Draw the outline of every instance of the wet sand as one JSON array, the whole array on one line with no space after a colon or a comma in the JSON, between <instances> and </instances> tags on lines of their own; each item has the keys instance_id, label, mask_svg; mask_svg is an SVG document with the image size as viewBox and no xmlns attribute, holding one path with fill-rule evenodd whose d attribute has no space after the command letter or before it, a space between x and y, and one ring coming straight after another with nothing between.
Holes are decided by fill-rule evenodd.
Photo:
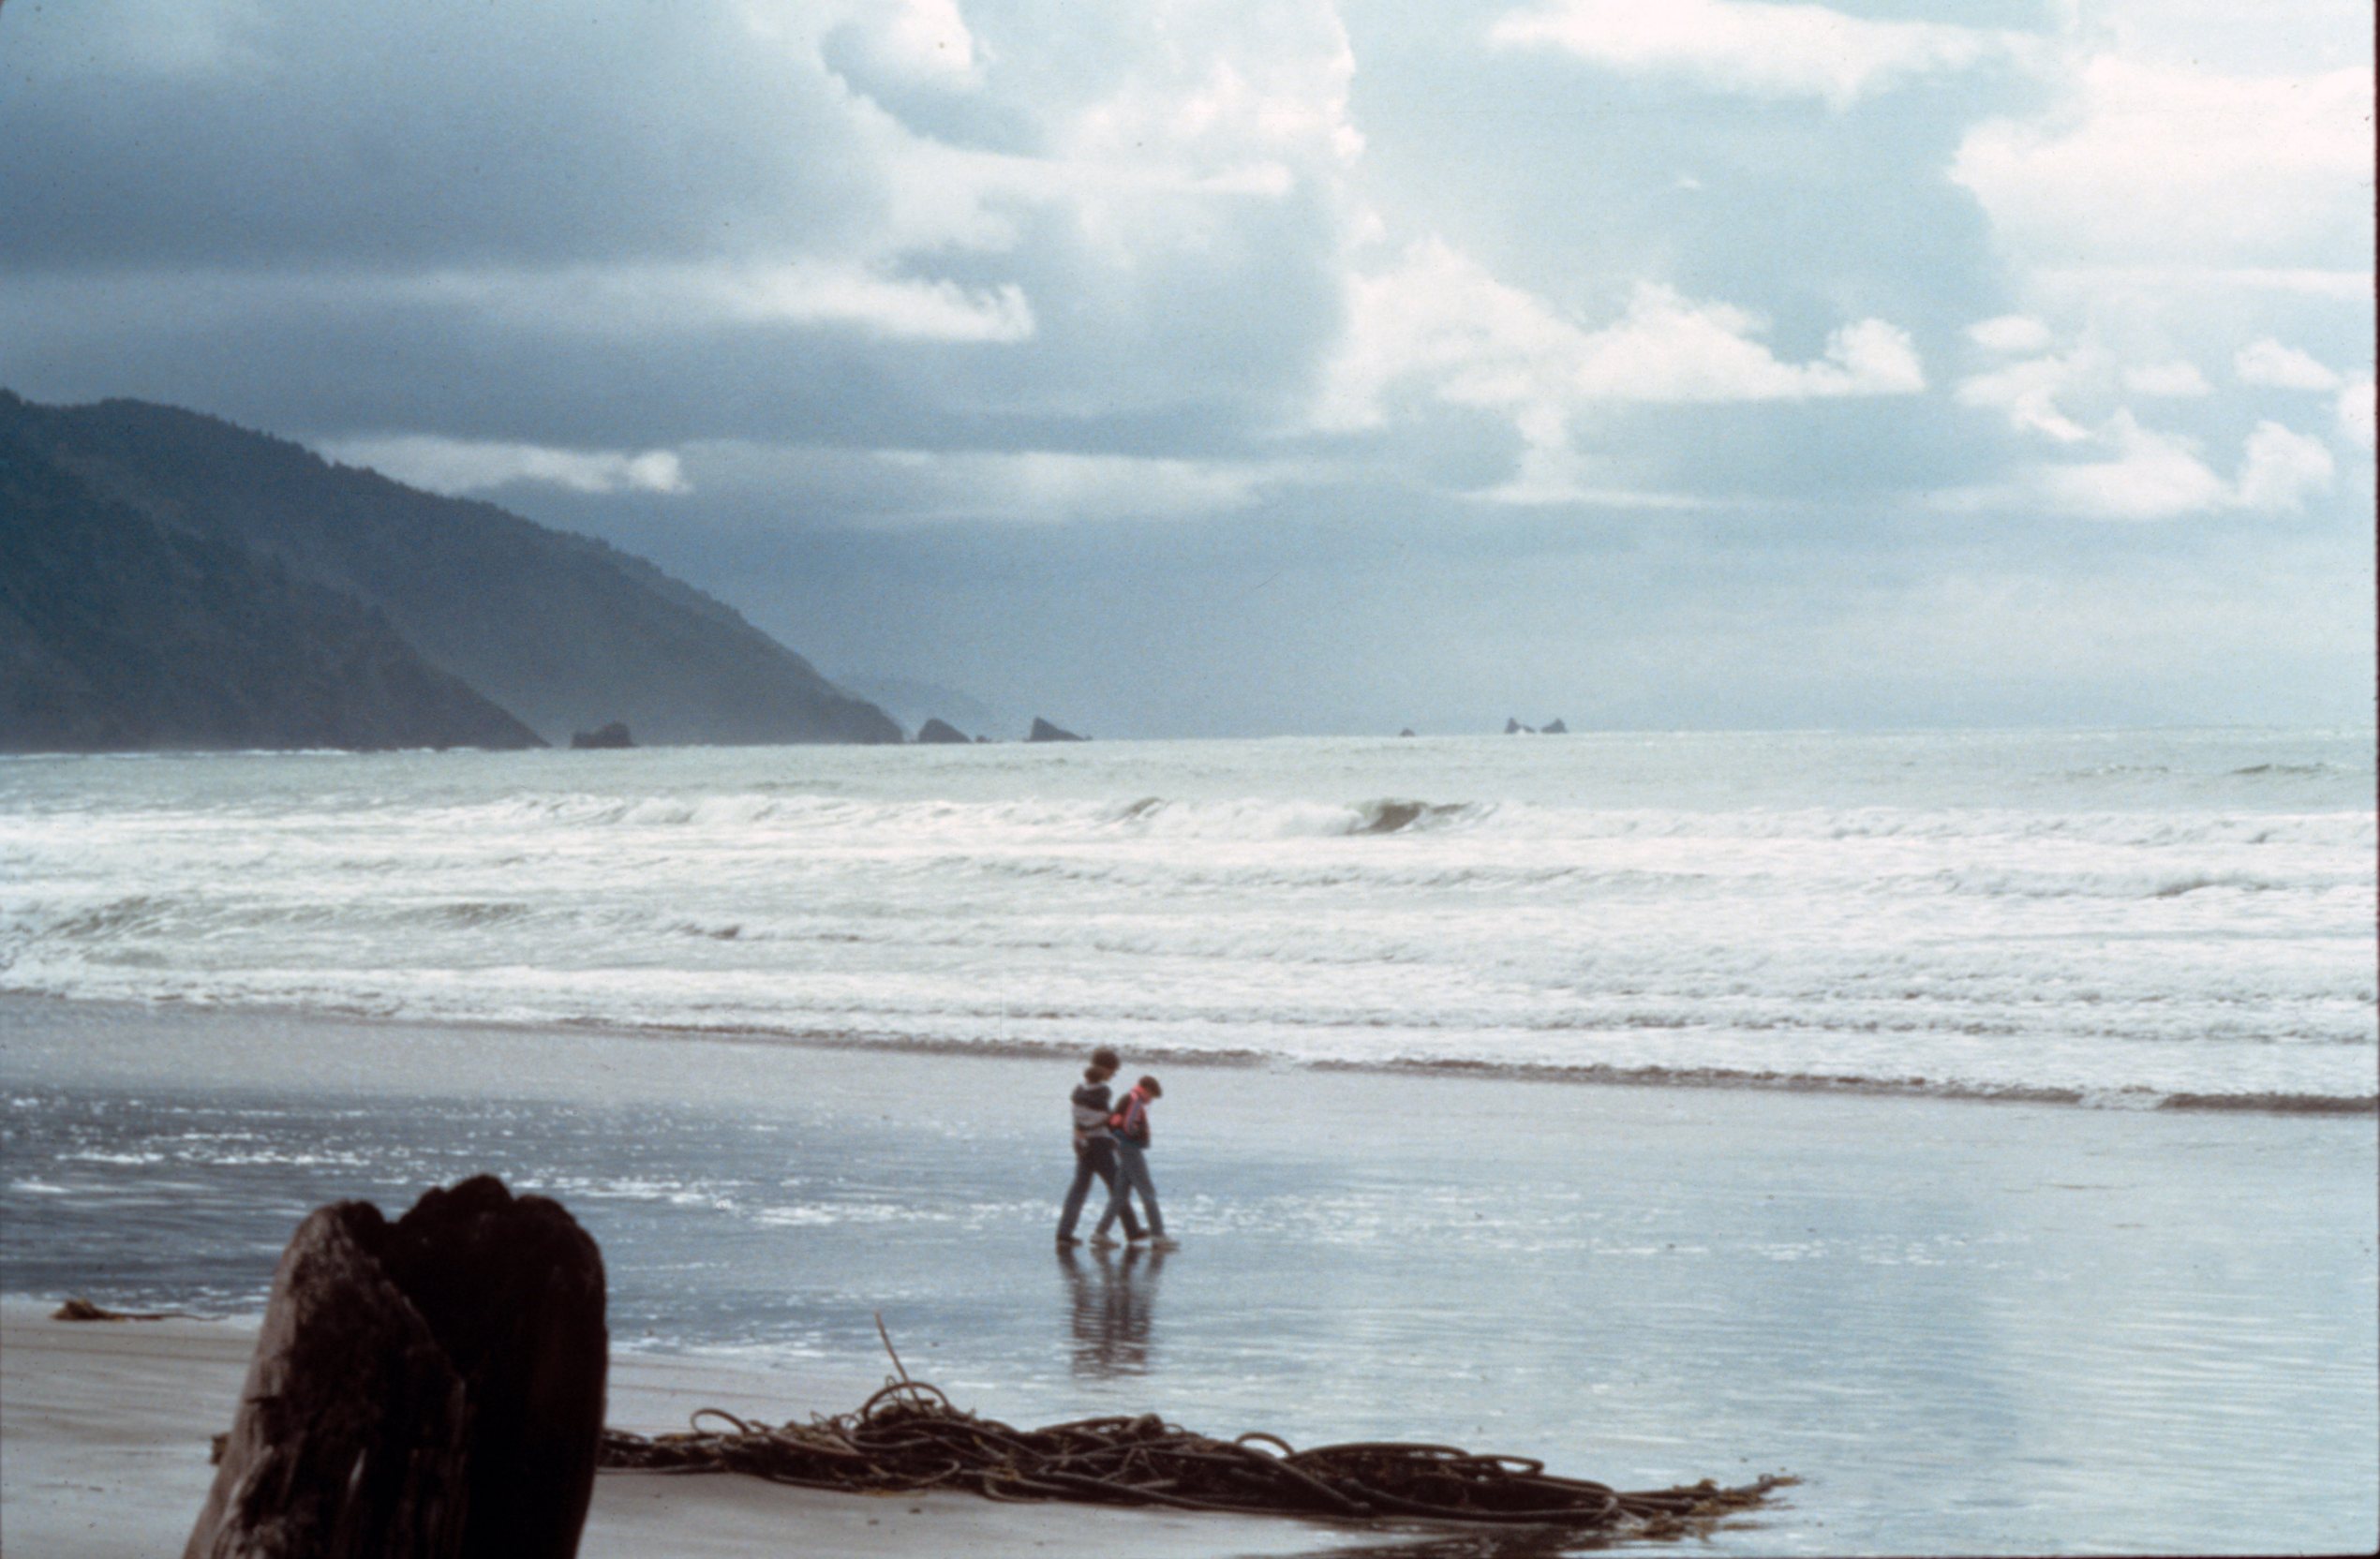
<instances>
[{"instance_id":1,"label":"wet sand","mask_svg":"<svg viewBox=\"0 0 2380 1559\"><path fill-rule=\"evenodd\" d=\"M423 1188L482 1168L567 1203L603 1245L623 1391L652 1371L727 1370L771 1419L850 1409L883 1374L879 1311L913 1369L972 1408L1017 1423L1149 1410L1207 1433L1426 1439L1541 1457L1553 1470L1636 1487L1788 1471L1806 1479L1778 1508L1712 1541L1718 1552L2361 1552L2380 1537L2380 1312L2373 1119L2179 1111L1166 1065L1153 1160L1178 1254L1052 1254L1068 1073L1048 1062L573 1032L415 1028L258 1014L155 1013L0 1000L0 1082L7 1089L5 1288L50 1300L79 1291L114 1306L253 1308L295 1218L342 1195L400 1208ZM66 1410L26 1423L11 1388L0 1502L12 1552L37 1458L76 1432ZM1280 1552L1266 1536L1191 1525L1175 1552ZM660 1499L607 1483L598 1513L614 1522ZM1082 1510L1004 1530L1037 1545L1054 1522L1145 1519ZM1069 1529L1109 1552L1161 1552L1137 1526L1129 1540ZM856 1501L874 1533L911 1517L900 1502ZM1279 1540L1335 1546L1343 1535L1292 1527ZM741 1508L779 1491L702 1493Z\"/></svg>"},{"instance_id":2,"label":"wet sand","mask_svg":"<svg viewBox=\"0 0 2380 1559\"><path fill-rule=\"evenodd\" d=\"M0 1306L0 1537L8 1552L54 1559L111 1559L179 1553L215 1475L207 1460L210 1435L228 1426L255 1337L254 1325L241 1322L59 1323L38 1305L10 1300ZM881 1499L784 1488L747 1477L600 1475L581 1551L584 1559L710 1559L795 1552L858 1556L1021 1555L1068 1552L1174 1557L1316 1554L1344 1549L1350 1535L1318 1523L1067 1506L1015 1507L956 1494ZM611 1423L649 1432L678 1427L700 1405L779 1417L786 1396L848 1396L855 1383L814 1377L791 1380L677 1359L619 1362L609 1389Z\"/></svg>"}]
</instances>

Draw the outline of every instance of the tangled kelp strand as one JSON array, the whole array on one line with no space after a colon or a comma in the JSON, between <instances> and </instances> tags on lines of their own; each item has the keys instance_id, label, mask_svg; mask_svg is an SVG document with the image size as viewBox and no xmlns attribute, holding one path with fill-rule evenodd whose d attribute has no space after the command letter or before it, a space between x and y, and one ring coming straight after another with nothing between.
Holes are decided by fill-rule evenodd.
<instances>
[{"instance_id":1,"label":"tangled kelp strand","mask_svg":"<svg viewBox=\"0 0 2380 1559\"><path fill-rule=\"evenodd\" d=\"M1092 1418L1026 1431L959 1409L936 1386L904 1377L887 1384L853 1413L770 1426L711 1407L695 1413L688 1432L647 1437L607 1428L598 1455L601 1467L672 1473L741 1473L796 1486L855 1492L909 1493L948 1488L1013 1503L1060 1500L1311 1518L1553 1525L1604 1537L1678 1537L1757 1505L1793 1478L1765 1475L1751 1484L1725 1489L1712 1482L1627 1492L1597 1481L1550 1475L1537 1460L1424 1443L1357 1442L1297 1449L1279 1436L1257 1431L1227 1442L1188 1431L1151 1415Z\"/></svg>"},{"instance_id":2,"label":"tangled kelp strand","mask_svg":"<svg viewBox=\"0 0 2380 1559\"><path fill-rule=\"evenodd\" d=\"M83 1296L68 1297L51 1315L51 1320L71 1322L143 1322L174 1319L204 1320L208 1317L179 1310L154 1312L121 1312L99 1306Z\"/></svg>"}]
</instances>

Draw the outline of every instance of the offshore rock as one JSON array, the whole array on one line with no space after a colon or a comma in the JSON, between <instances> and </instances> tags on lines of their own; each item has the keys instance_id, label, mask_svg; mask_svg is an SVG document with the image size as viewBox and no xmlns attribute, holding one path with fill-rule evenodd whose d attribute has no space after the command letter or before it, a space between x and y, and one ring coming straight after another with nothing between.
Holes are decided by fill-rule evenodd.
<instances>
[{"instance_id":1,"label":"offshore rock","mask_svg":"<svg viewBox=\"0 0 2380 1559\"><path fill-rule=\"evenodd\" d=\"M1059 727L1037 716L1034 720L1026 739L1030 742L1062 742L1083 741L1087 738Z\"/></svg>"},{"instance_id":2,"label":"offshore rock","mask_svg":"<svg viewBox=\"0 0 2380 1559\"><path fill-rule=\"evenodd\" d=\"M955 727L938 718L929 718L919 729L915 740L918 744L966 744L971 739Z\"/></svg>"},{"instance_id":3,"label":"offshore rock","mask_svg":"<svg viewBox=\"0 0 2380 1559\"><path fill-rule=\"evenodd\" d=\"M1504 730L1505 735L1526 734L1536 734L1535 728L1520 723L1516 718L1508 717L1508 720Z\"/></svg>"},{"instance_id":4,"label":"offshore rock","mask_svg":"<svg viewBox=\"0 0 2380 1559\"><path fill-rule=\"evenodd\" d=\"M1554 735L1569 734L1567 724L1559 718L1540 728L1540 734Z\"/></svg>"},{"instance_id":5,"label":"offshore rock","mask_svg":"<svg viewBox=\"0 0 2380 1559\"><path fill-rule=\"evenodd\" d=\"M591 732L573 732L570 746L575 750L630 749L636 746L625 722L614 720Z\"/></svg>"}]
</instances>

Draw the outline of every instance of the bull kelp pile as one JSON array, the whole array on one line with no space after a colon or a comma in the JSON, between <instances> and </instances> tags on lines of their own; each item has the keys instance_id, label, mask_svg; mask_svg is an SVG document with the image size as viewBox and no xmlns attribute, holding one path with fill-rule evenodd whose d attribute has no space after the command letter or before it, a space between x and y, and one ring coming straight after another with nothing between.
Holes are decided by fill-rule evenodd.
<instances>
[{"instance_id":1,"label":"bull kelp pile","mask_svg":"<svg viewBox=\"0 0 2380 1559\"><path fill-rule=\"evenodd\" d=\"M1603 1539L1680 1537L1758 1505L1793 1478L1765 1475L1752 1484L1722 1488L1713 1481L1629 1492L1593 1480L1551 1475L1537 1460L1424 1443L1359 1442L1300 1448L1261 1431L1223 1441L1168 1423L1154 1414L1093 1418L1024 1430L960 1409L930 1383L903 1379L889 1383L853 1413L770 1426L710 1407L694 1415L690 1431L648 1437L607 1429L598 1461L602 1467L680 1473L740 1473L795 1486L855 1492L906 1493L952 1489L1008 1502L1067 1501L1354 1521L1384 1520L1555 1526Z\"/></svg>"}]
</instances>

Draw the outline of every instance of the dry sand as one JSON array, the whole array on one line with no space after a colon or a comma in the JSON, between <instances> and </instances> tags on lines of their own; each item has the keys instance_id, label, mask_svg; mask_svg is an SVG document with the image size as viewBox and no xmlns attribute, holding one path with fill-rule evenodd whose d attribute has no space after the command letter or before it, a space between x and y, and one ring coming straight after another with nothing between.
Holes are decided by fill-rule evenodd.
<instances>
[{"instance_id":1,"label":"dry sand","mask_svg":"<svg viewBox=\"0 0 2380 1559\"><path fill-rule=\"evenodd\" d=\"M255 1337L254 1323L193 1320L72 1324L49 1319L44 1307L14 1300L0 1305L0 1552L28 1559L143 1559L179 1554L212 1479L208 1438L230 1424ZM1291 1555L1346 1552L1357 1535L1326 1524L1182 1512L997 1504L963 1493L879 1498L789 1489L746 1477L602 1474L580 1551L585 1559L653 1559L765 1554L976 1556L1093 1553L1141 1556ZM616 1358L610 1379L608 1423L646 1433L681 1428L693 1409L710 1405L774 1420L795 1416L787 1403L808 1399L836 1408L855 1404L855 1381L798 1378L679 1359ZM1396 1535L1373 1535L1393 1549Z\"/></svg>"}]
</instances>

